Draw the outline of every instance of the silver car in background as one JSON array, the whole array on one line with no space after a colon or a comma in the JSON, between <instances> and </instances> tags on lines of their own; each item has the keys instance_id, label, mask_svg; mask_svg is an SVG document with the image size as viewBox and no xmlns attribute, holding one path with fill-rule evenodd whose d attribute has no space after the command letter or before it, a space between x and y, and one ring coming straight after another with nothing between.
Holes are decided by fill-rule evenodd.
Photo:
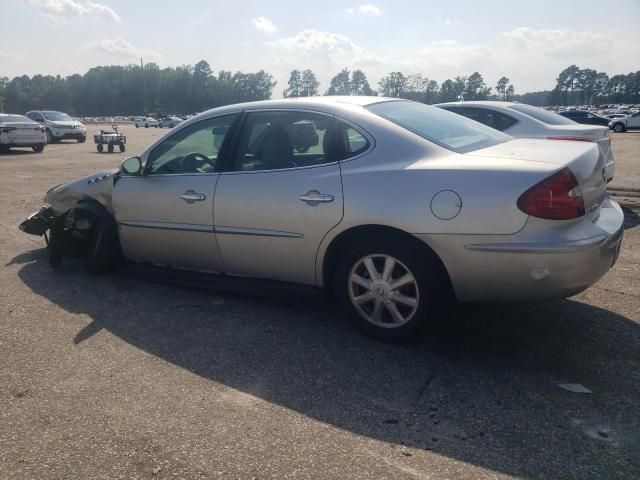
<instances>
[{"instance_id":1,"label":"silver car in background","mask_svg":"<svg viewBox=\"0 0 640 480\"><path fill-rule=\"evenodd\" d=\"M608 126L586 125L578 123L557 113L548 111L542 108L520 103L499 101L467 101L438 104L436 106L460 114L515 137L520 138L544 138L554 140L579 141L596 142L604 155L608 181L612 179L614 175L615 160L612 152Z\"/></svg>"},{"instance_id":2,"label":"silver car in background","mask_svg":"<svg viewBox=\"0 0 640 480\"><path fill-rule=\"evenodd\" d=\"M159 139L140 155L124 161L119 170L107 171L52 188L44 198L48 205L20 225L24 232L40 235L50 229L49 248L51 265L59 266L64 254L72 248L84 253L89 271L102 272L112 269L120 255L131 262L224 275L226 279L247 277L310 286L334 294L356 325L367 333L390 341L409 338L453 299L464 302L545 300L571 296L591 286L613 266L619 252L623 229L623 212L606 194L606 160L596 142L516 139L456 114L414 102L376 97L320 97L247 103L213 109L184 122ZM296 148L294 134L305 138L304 148Z\"/></svg>"}]
</instances>

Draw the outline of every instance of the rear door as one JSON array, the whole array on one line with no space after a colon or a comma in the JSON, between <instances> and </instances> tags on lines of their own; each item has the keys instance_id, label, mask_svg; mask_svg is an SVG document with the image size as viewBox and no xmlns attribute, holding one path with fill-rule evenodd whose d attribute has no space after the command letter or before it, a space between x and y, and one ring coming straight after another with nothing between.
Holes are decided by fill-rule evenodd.
<instances>
[{"instance_id":1,"label":"rear door","mask_svg":"<svg viewBox=\"0 0 640 480\"><path fill-rule=\"evenodd\" d=\"M329 230L341 221L343 213L342 183L336 150L336 137L333 118L324 114L293 110L289 111L256 111L247 113L238 140L236 148L219 179L214 202L215 230L226 272L231 274L315 285L315 259L320 243Z\"/></svg>"}]
</instances>

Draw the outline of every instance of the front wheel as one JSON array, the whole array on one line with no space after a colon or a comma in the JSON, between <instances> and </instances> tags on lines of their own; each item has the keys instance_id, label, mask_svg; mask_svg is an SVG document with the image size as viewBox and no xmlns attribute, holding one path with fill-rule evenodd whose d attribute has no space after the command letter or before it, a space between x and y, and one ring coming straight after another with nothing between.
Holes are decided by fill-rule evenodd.
<instances>
[{"instance_id":1,"label":"front wheel","mask_svg":"<svg viewBox=\"0 0 640 480\"><path fill-rule=\"evenodd\" d=\"M125 144L124 145L123 143L119 145L119 151L121 152L125 152L126 149Z\"/></svg>"},{"instance_id":2,"label":"front wheel","mask_svg":"<svg viewBox=\"0 0 640 480\"><path fill-rule=\"evenodd\" d=\"M394 342L407 340L414 336L428 322L438 315L440 308L448 297L446 288L449 284L439 260L427 248L407 240L390 237L370 240L354 243L344 252L339 261L334 282L337 294L344 308L355 326L367 334L382 340Z\"/></svg>"},{"instance_id":3,"label":"front wheel","mask_svg":"<svg viewBox=\"0 0 640 480\"><path fill-rule=\"evenodd\" d=\"M47 143L50 144L54 143L55 139L52 133L48 128L46 131L46 133Z\"/></svg>"},{"instance_id":4,"label":"front wheel","mask_svg":"<svg viewBox=\"0 0 640 480\"><path fill-rule=\"evenodd\" d=\"M616 125L615 123L613 130L617 133L621 133L625 131L625 128L623 124L619 123L617 123Z\"/></svg>"},{"instance_id":5,"label":"front wheel","mask_svg":"<svg viewBox=\"0 0 640 480\"><path fill-rule=\"evenodd\" d=\"M32 150L36 153L40 153L44 151L45 146L44 144L40 144L38 145L32 146Z\"/></svg>"},{"instance_id":6,"label":"front wheel","mask_svg":"<svg viewBox=\"0 0 640 480\"><path fill-rule=\"evenodd\" d=\"M85 143L86 141L86 136L84 136L77 139L78 144L79 143Z\"/></svg>"},{"instance_id":7,"label":"front wheel","mask_svg":"<svg viewBox=\"0 0 640 480\"><path fill-rule=\"evenodd\" d=\"M108 149L108 153L113 153L114 151L114 146L113 144L109 144L107 148Z\"/></svg>"},{"instance_id":8,"label":"front wheel","mask_svg":"<svg viewBox=\"0 0 640 480\"><path fill-rule=\"evenodd\" d=\"M97 144L96 148L99 153L102 153L104 148L102 144Z\"/></svg>"}]
</instances>

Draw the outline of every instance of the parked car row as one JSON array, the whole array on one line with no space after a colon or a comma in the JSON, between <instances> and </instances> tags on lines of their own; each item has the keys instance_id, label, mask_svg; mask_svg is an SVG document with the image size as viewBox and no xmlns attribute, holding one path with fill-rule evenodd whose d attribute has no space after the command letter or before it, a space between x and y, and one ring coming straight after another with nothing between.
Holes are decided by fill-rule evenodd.
<instances>
[{"instance_id":1,"label":"parked car row","mask_svg":"<svg viewBox=\"0 0 640 480\"><path fill-rule=\"evenodd\" d=\"M107 272L123 261L154 267L200 285L205 281L249 292L259 282L300 285L328 292L339 302L358 328L384 340L405 340L446 310L452 301L531 301L568 297L588 288L616 263L623 234L623 212L605 192L615 170L606 127L580 125L560 115L531 106L506 102L470 102L430 106L406 100L376 97L316 97L303 99L238 104L217 108L181 124L116 169L65 183L46 192L45 207L21 224L24 232L40 236L49 231L49 263L59 269L67 252L84 255L89 272Z\"/></svg>"}]
</instances>

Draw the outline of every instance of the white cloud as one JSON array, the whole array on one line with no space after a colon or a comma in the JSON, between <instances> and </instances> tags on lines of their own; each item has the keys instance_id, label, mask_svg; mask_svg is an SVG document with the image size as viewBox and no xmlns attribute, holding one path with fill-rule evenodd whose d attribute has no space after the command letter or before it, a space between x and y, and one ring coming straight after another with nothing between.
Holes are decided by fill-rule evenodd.
<instances>
[{"instance_id":1,"label":"white cloud","mask_svg":"<svg viewBox=\"0 0 640 480\"><path fill-rule=\"evenodd\" d=\"M268 33L273 33L277 31L277 29L273 23L268 19L264 17L258 17L251 20L251 21L256 29L263 32Z\"/></svg>"},{"instance_id":2,"label":"white cloud","mask_svg":"<svg viewBox=\"0 0 640 480\"><path fill-rule=\"evenodd\" d=\"M48 18L53 22L62 24L67 22L70 18L77 17L91 18L97 20L105 20L116 23L121 23L121 18L112 8L105 4L94 2L90 0L28 0L30 4L36 7Z\"/></svg>"},{"instance_id":3,"label":"white cloud","mask_svg":"<svg viewBox=\"0 0 640 480\"><path fill-rule=\"evenodd\" d=\"M364 4L354 8L346 8L347 13L352 14L358 12L364 15L381 16L382 12L380 8L371 4Z\"/></svg>"},{"instance_id":4,"label":"white cloud","mask_svg":"<svg viewBox=\"0 0 640 480\"><path fill-rule=\"evenodd\" d=\"M130 60L139 60L141 57L153 60L160 58L161 54L150 49L138 48L134 47L132 44L121 38L116 38L112 39L106 38L101 40L88 43L85 48L90 51L102 53L115 57Z\"/></svg>"},{"instance_id":5,"label":"white cloud","mask_svg":"<svg viewBox=\"0 0 640 480\"><path fill-rule=\"evenodd\" d=\"M529 49L555 56L566 58L577 55L584 55L599 54L611 48L613 40L601 32L575 31L564 29L534 29L526 27L520 27L508 32L501 33L497 39L516 49Z\"/></svg>"}]
</instances>

